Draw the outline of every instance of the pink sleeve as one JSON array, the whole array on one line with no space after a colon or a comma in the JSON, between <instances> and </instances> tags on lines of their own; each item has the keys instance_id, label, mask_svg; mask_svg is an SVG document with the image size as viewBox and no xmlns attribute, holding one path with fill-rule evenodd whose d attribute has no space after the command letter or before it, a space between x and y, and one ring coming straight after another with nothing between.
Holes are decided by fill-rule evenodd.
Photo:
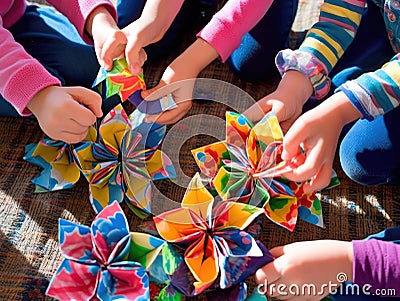
<instances>
[{"instance_id":1,"label":"pink sleeve","mask_svg":"<svg viewBox=\"0 0 400 301\"><path fill-rule=\"evenodd\" d=\"M240 44L242 37L254 27L262 18L268 10L274 0L229 0L220 11L216 13L208 24L196 36L204 40L216 49L223 63Z\"/></svg>"},{"instance_id":2,"label":"pink sleeve","mask_svg":"<svg viewBox=\"0 0 400 301\"><path fill-rule=\"evenodd\" d=\"M59 11L68 18L70 22L74 25L85 42L92 43L91 37L86 33L85 28L85 24L88 17L92 11L96 8L100 6L104 6L108 10L115 20L117 19L117 15L115 7L110 0L71 0L67 1L63 0L46 0L51 4Z\"/></svg>"},{"instance_id":3,"label":"pink sleeve","mask_svg":"<svg viewBox=\"0 0 400 301\"><path fill-rule=\"evenodd\" d=\"M2 52L0 60L0 94L15 107L18 112L24 116L32 114L26 107L32 97L45 87L56 85L61 85L60 81L49 73L40 63L26 52L21 45L16 42L10 32L3 27L3 21L0 16L0 48ZM68 1L58 0L48 0L55 8L65 15L77 29L86 42L91 42L90 38L85 32L85 23L88 16L97 6L104 5L116 20L116 11L114 6L109 0L72 0Z\"/></svg>"},{"instance_id":4,"label":"pink sleeve","mask_svg":"<svg viewBox=\"0 0 400 301\"><path fill-rule=\"evenodd\" d=\"M32 113L26 107L29 102L34 95L45 87L53 85L60 85L60 81L54 77L35 59L28 54L21 45L16 42L10 32L3 27L2 19L0 17L0 48L2 52L0 60L0 93L6 100L12 104L21 115L29 115Z\"/></svg>"}]
</instances>

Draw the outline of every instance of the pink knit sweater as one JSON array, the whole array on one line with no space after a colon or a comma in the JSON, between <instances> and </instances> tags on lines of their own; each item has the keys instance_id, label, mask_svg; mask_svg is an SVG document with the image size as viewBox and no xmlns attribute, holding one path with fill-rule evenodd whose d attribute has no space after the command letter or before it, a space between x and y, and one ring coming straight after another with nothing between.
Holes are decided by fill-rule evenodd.
<instances>
[{"instance_id":1,"label":"pink knit sweater","mask_svg":"<svg viewBox=\"0 0 400 301\"><path fill-rule=\"evenodd\" d=\"M21 115L30 115L31 113L26 107L29 102L35 94L47 86L56 85L60 85L59 80L51 75L39 62L28 54L21 45L16 42L11 34L7 29L18 21L24 13L26 6L25 0L0 0L0 94L15 107ZM110 0L71 0L67 1L57 0L49 0L47 1L67 17L72 22L86 42L91 42L90 38L85 35L85 22L90 13L97 7L101 5L105 5L112 15L116 18L116 11Z\"/></svg>"},{"instance_id":2,"label":"pink knit sweater","mask_svg":"<svg viewBox=\"0 0 400 301\"><path fill-rule=\"evenodd\" d=\"M223 7L223 8L214 15L212 19L202 30L197 36L203 39L216 49L223 63L240 44L242 37L256 25L267 12L274 0L229 0Z\"/></svg>"}]
</instances>

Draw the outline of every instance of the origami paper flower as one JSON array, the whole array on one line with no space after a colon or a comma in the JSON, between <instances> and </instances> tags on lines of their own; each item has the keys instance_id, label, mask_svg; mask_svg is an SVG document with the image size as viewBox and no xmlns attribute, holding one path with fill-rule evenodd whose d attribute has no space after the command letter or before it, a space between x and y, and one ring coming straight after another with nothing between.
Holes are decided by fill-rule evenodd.
<instances>
[{"instance_id":1,"label":"origami paper flower","mask_svg":"<svg viewBox=\"0 0 400 301\"><path fill-rule=\"evenodd\" d=\"M197 295L214 284L218 287L224 289L243 282L246 278L254 273L256 269L273 260L266 248L262 249L252 236L243 230L253 222L256 217L263 213L262 209L247 204L236 202L222 202L215 204L212 196L203 185L198 174L195 175L188 187L180 208L171 210L154 217L156 227L161 237L167 241L178 245L184 249L184 256L185 266L180 266L174 273L171 283L178 291L186 295ZM187 269L191 272L194 283L188 283Z\"/></svg>"},{"instance_id":2,"label":"origami paper flower","mask_svg":"<svg viewBox=\"0 0 400 301\"><path fill-rule=\"evenodd\" d=\"M118 105L103 119L99 127L99 136L97 140L84 143L74 149L79 167L89 182L90 190L90 200L97 213L115 200L121 202L126 199L131 208L139 208L146 214L151 214L151 180L156 180L175 177L175 170L169 158L157 148L164 135L165 127L159 127L154 131L150 128L150 132L142 132L139 120L143 120L143 114L136 112L135 128L120 104ZM147 148L150 143L153 147ZM134 210L138 215L140 211Z\"/></svg>"},{"instance_id":3,"label":"origami paper flower","mask_svg":"<svg viewBox=\"0 0 400 301\"><path fill-rule=\"evenodd\" d=\"M121 58L114 61L113 69L109 71L101 68L93 84L93 87L97 87L105 100L115 95L119 95L121 102L128 100L141 112L149 114L156 114L169 109L175 108L176 106L170 94L161 98L156 100L146 101L141 97L141 93L146 87L143 77L144 74L134 75L130 72L125 58Z\"/></svg>"},{"instance_id":4,"label":"origami paper flower","mask_svg":"<svg viewBox=\"0 0 400 301\"><path fill-rule=\"evenodd\" d=\"M93 221L91 227L83 226L64 220L59 221L59 239L61 251L64 258L52 279L46 293L48 295L63 300L141 300L146 301L150 300L149 285L149 279L146 271L153 263L165 242L162 240L147 234L141 233L129 232L127 221L118 203L115 202L99 213Z\"/></svg>"},{"instance_id":5,"label":"origami paper flower","mask_svg":"<svg viewBox=\"0 0 400 301\"><path fill-rule=\"evenodd\" d=\"M311 223L322 226L322 213L320 201L315 194L304 194L301 183L295 183L281 176L292 168L285 162L281 160L283 134L276 116L272 113L267 114L263 119L254 126L245 116L232 112L226 112L226 140L192 150L195 159L201 171L211 179L217 193L225 200L236 200L260 207L264 207L266 215L274 222L292 231L296 224L297 216Z\"/></svg>"},{"instance_id":6,"label":"origami paper flower","mask_svg":"<svg viewBox=\"0 0 400 301\"><path fill-rule=\"evenodd\" d=\"M94 87L97 86L102 95L106 98L108 98L116 94L120 95L121 101L124 101L136 91L145 89L145 83L143 78L143 74L135 75L132 74L129 69L125 58L121 58L114 61L112 70L108 71L102 68L100 70L93 84Z\"/></svg>"},{"instance_id":7,"label":"origami paper flower","mask_svg":"<svg viewBox=\"0 0 400 301\"><path fill-rule=\"evenodd\" d=\"M61 141L56 141L46 137L38 143L33 143L26 146L24 160L43 168L43 169L39 176L35 177L32 181L36 186L36 192L52 191L66 189L71 187L79 180L81 172L76 163L72 150L73 146ZM91 127L85 140L91 140L96 138L96 131Z\"/></svg>"}]
</instances>

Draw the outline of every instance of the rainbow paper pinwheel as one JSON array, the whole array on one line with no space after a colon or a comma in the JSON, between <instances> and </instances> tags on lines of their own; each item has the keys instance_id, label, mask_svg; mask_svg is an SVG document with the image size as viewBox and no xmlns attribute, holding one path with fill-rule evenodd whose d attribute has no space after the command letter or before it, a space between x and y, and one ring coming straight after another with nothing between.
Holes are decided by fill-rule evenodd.
<instances>
[{"instance_id":1,"label":"rainbow paper pinwheel","mask_svg":"<svg viewBox=\"0 0 400 301\"><path fill-rule=\"evenodd\" d=\"M190 296L199 294L208 288L214 288L225 289L241 283L258 269L273 260L272 255L245 230L264 210L244 203L223 201L216 204L212 196L203 185L197 173L189 185L182 201L181 207L165 212L154 217L156 227L161 237L167 241L180 247L184 250L184 262L175 271L170 283L176 290L185 295Z\"/></svg>"},{"instance_id":2,"label":"rainbow paper pinwheel","mask_svg":"<svg viewBox=\"0 0 400 301\"><path fill-rule=\"evenodd\" d=\"M32 181L36 186L36 192L42 192L60 190L70 188L79 180L81 172L76 163L72 150L73 146L61 141L56 141L46 137L38 143L33 143L26 146L25 160L42 168L43 169L39 176L35 177ZM94 139L96 136L95 128L90 128L85 141Z\"/></svg>"},{"instance_id":3,"label":"rainbow paper pinwheel","mask_svg":"<svg viewBox=\"0 0 400 301\"><path fill-rule=\"evenodd\" d=\"M96 140L84 143L73 149L79 166L89 183L90 189L90 200L96 212L98 212L115 200L121 202L125 199L130 207L137 214L147 215L151 213L151 180L156 180L175 177L175 170L171 161L164 153L157 149L164 135L165 127L159 127L155 130L143 131L139 120L143 120L143 114L135 111L135 119L131 122L121 105L117 105L102 121L98 130L99 136ZM153 147L147 147L150 143Z\"/></svg>"},{"instance_id":4,"label":"rainbow paper pinwheel","mask_svg":"<svg viewBox=\"0 0 400 301\"><path fill-rule=\"evenodd\" d=\"M245 116L232 112L226 112L226 140L192 150L195 159L202 173L209 177L213 186L221 198L225 200L233 200L247 203L259 207L264 207L266 215L274 222L292 231L296 225L297 217L319 226L323 226L321 203L314 193L310 194L304 194L301 183L296 183L283 178L282 174L291 170L290 166L285 162L281 160L283 134L276 116L272 112L268 114L254 126Z\"/></svg>"},{"instance_id":5,"label":"rainbow paper pinwheel","mask_svg":"<svg viewBox=\"0 0 400 301\"><path fill-rule=\"evenodd\" d=\"M59 241L63 259L52 279L46 292L47 295L63 300L127 300L146 301L150 300L148 269L154 262L166 241L160 239L144 233L129 232L127 220L119 204L114 202L99 213L93 221L91 227L84 226L75 224L66 220L59 220Z\"/></svg>"}]
</instances>

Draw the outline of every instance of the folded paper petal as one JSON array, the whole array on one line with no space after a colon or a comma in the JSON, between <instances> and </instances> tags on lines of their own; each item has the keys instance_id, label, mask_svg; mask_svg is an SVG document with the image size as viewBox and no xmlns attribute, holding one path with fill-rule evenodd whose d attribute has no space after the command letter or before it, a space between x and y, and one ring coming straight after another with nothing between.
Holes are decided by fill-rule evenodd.
<instances>
[{"instance_id":1,"label":"folded paper petal","mask_svg":"<svg viewBox=\"0 0 400 301\"><path fill-rule=\"evenodd\" d=\"M217 142L212 144L192 150L192 154L194 155L194 158L202 173L211 178L215 176L222 165L223 165L222 160L225 159L229 159L230 155L227 150L226 144L223 142Z\"/></svg>"},{"instance_id":2,"label":"folded paper petal","mask_svg":"<svg viewBox=\"0 0 400 301\"><path fill-rule=\"evenodd\" d=\"M96 139L96 130L92 127L90 127L88 133L83 142L73 145L66 144L65 142L53 140L47 137L43 138L38 144L30 144L26 146L25 160L42 168L43 169L39 176L35 177L32 181L36 186L36 192L42 192L60 190L72 187L80 178L80 170L73 155L73 147L78 146L86 141L91 141Z\"/></svg>"},{"instance_id":3,"label":"folded paper petal","mask_svg":"<svg viewBox=\"0 0 400 301\"><path fill-rule=\"evenodd\" d=\"M46 295L62 300L91 300L96 294L101 268L97 265L86 265L72 260L64 259L61 263L49 284Z\"/></svg>"},{"instance_id":4,"label":"folded paper petal","mask_svg":"<svg viewBox=\"0 0 400 301\"><path fill-rule=\"evenodd\" d=\"M27 146L24 158L27 161L43 168L43 169L39 176L32 179L33 183L45 191L52 191L66 189L71 187L80 179L80 171L74 160L70 146L66 143L45 138L37 144L31 144Z\"/></svg>"}]
</instances>

